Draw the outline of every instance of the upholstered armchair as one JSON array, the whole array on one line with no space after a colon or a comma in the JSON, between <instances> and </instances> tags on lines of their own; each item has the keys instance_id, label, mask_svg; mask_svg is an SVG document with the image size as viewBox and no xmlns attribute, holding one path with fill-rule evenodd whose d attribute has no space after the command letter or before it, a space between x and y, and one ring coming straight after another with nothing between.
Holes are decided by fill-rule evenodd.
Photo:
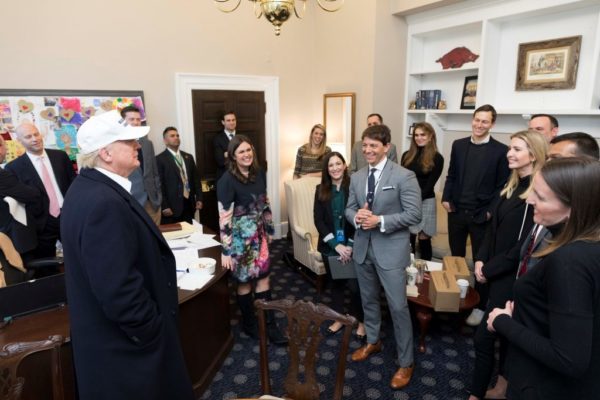
<instances>
[{"instance_id":1,"label":"upholstered armchair","mask_svg":"<svg viewBox=\"0 0 600 400\"><path fill-rule=\"evenodd\" d=\"M316 186L320 183L320 178L308 176L298 179L285 182L285 188L288 216L288 224L291 234L293 242L293 260L287 260L291 263L312 283L316 286L318 292L320 293L325 279L326 272L321 255L317 250L318 233L314 223L313 214L314 198Z\"/></svg>"}]
</instances>

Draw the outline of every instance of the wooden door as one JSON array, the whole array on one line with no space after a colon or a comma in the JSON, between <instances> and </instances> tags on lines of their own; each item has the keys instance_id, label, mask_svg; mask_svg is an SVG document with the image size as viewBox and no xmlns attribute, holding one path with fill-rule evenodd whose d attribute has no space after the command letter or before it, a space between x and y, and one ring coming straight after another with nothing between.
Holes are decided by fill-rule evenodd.
<instances>
[{"instance_id":1,"label":"wooden door","mask_svg":"<svg viewBox=\"0 0 600 400\"><path fill-rule=\"evenodd\" d=\"M216 176L216 165L214 154L213 138L224 129L221 122L223 112L232 111L236 114L237 122L236 134L242 134L250 138L254 145L257 153L257 158L262 168L267 168L265 144L265 111L264 92L208 90L192 90L192 99L195 141L196 147L196 159L200 174L203 180L203 192L204 206L201 214L201 222L208 227L218 232L218 212L217 207L215 174Z\"/></svg>"}]
</instances>

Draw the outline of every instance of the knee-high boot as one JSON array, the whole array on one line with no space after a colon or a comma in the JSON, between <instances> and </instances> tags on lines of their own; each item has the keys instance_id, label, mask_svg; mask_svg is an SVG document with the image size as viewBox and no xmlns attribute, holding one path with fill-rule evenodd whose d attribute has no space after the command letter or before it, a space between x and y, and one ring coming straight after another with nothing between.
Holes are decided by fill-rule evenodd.
<instances>
[{"instance_id":1,"label":"knee-high boot","mask_svg":"<svg viewBox=\"0 0 600 400\"><path fill-rule=\"evenodd\" d=\"M424 260L430 261L432 258L432 248L431 239L419 239L420 258Z\"/></svg>"},{"instance_id":2,"label":"knee-high boot","mask_svg":"<svg viewBox=\"0 0 600 400\"><path fill-rule=\"evenodd\" d=\"M279 345L287 344L288 340L281 331L276 322L274 312L273 310L265 310L265 319L267 327L267 331L270 342L274 344ZM272 299L270 290L262 292L255 292L255 299L263 299L267 301L271 301Z\"/></svg>"},{"instance_id":3,"label":"knee-high boot","mask_svg":"<svg viewBox=\"0 0 600 400\"><path fill-rule=\"evenodd\" d=\"M258 329L256 316L254 310L253 299L252 292L243 295L237 294L237 302L241 312L242 316L241 327L242 331L252 338L257 339L258 337Z\"/></svg>"}]
</instances>

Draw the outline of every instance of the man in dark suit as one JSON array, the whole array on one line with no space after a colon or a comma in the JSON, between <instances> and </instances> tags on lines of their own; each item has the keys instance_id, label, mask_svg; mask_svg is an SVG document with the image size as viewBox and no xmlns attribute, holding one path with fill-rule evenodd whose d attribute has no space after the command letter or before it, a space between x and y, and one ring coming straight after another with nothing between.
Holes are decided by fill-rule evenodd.
<instances>
[{"instance_id":1,"label":"man in dark suit","mask_svg":"<svg viewBox=\"0 0 600 400\"><path fill-rule=\"evenodd\" d=\"M414 173L387 159L386 154L389 150L391 137L389 128L385 124L368 127L363 133L363 153L368 165L351 176L348 202L345 213L347 220L356 226L354 239L353 256L362 300L367 338L367 344L352 353L352 361L365 361L371 354L381 351L380 329L381 323L380 300L380 286L383 286L393 322L399 368L392 377L390 385L393 389L400 389L409 383L414 369L413 340L411 319L406 298L406 275L405 268L410 265L410 236L408 227L419 222L421 218L421 192Z\"/></svg>"},{"instance_id":2,"label":"man in dark suit","mask_svg":"<svg viewBox=\"0 0 600 400\"><path fill-rule=\"evenodd\" d=\"M235 132L237 124L236 116L233 111L228 111L224 113L221 122L224 128L224 131L218 133L213 140L213 144L215 153L214 154L217 165L216 180L217 182L227 169L227 148L231 139L235 136L236 132Z\"/></svg>"},{"instance_id":3,"label":"man in dark suit","mask_svg":"<svg viewBox=\"0 0 600 400\"><path fill-rule=\"evenodd\" d=\"M81 172L66 196L62 223L66 273L66 283L73 353L79 398L99 400L154 399L194 399L193 392L180 344L178 326L178 300L174 257L162 235L147 213L130 194L131 183L127 178L139 165L137 139L148 133L149 127L134 127L125 123L115 110L88 119L78 130Z\"/></svg>"},{"instance_id":4,"label":"man in dark suit","mask_svg":"<svg viewBox=\"0 0 600 400\"><path fill-rule=\"evenodd\" d=\"M30 123L23 123L16 128L17 140L26 148L26 153L6 165L6 170L14 173L23 184L36 188L42 193L42 210L36 217L36 221L38 237L38 246L34 252L36 258L51 257L56 255L56 242L60 237L60 215L63 202L68 189L75 177L75 173L71 162L65 152L60 150L44 149L44 141L37 127Z\"/></svg>"},{"instance_id":5,"label":"man in dark suit","mask_svg":"<svg viewBox=\"0 0 600 400\"><path fill-rule=\"evenodd\" d=\"M351 160L348 172L351 175L366 166L367 164L362 152L362 140L358 140L353 146L351 153ZM367 127L375 125L383 125L383 119L381 115L377 113L373 113L368 115L367 120ZM398 163L397 149L394 143L390 143L390 148L386 155L389 160Z\"/></svg>"},{"instance_id":6,"label":"man in dark suit","mask_svg":"<svg viewBox=\"0 0 600 400\"><path fill-rule=\"evenodd\" d=\"M151 140L144 136L138 141L141 147L138 153L140 165L128 178L132 183L132 194L140 204L148 213L156 224L160 224L162 195L159 176L155 156L155 152L153 144ZM142 125L141 112L137 107L131 105L121 109L121 116L129 125L138 127Z\"/></svg>"},{"instance_id":7,"label":"man in dark suit","mask_svg":"<svg viewBox=\"0 0 600 400\"><path fill-rule=\"evenodd\" d=\"M163 139L167 149L159 154L156 158L162 189L162 224L173 223L184 221L191 223L194 216L195 211L202 209L202 193L201 182L193 156L179 149L181 143L179 133L175 127L167 127L163 132Z\"/></svg>"},{"instance_id":8,"label":"man in dark suit","mask_svg":"<svg viewBox=\"0 0 600 400\"><path fill-rule=\"evenodd\" d=\"M487 104L475 109L472 120L472 133L470 137L455 140L452 145L450 163L442 198L442 204L448 213L448 229L449 243L452 255L462 257L466 256L466 247L467 237L471 240L473 260L475 259L485 235L485 231L491 215L492 202L499 197L499 193L505 184L509 174L508 162L506 156L508 147L492 138L490 132L495 123L497 114L493 106ZM483 316L485 305L487 301L487 286L480 284L475 284L481 299L480 305L475 308L467 320L468 324L474 326L479 325Z\"/></svg>"}]
</instances>

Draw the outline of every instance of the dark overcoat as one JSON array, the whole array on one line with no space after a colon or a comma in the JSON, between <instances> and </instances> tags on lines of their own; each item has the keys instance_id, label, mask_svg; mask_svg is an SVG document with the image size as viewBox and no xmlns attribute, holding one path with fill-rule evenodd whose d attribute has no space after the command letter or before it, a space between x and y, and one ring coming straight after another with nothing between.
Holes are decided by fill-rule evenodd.
<instances>
[{"instance_id":1,"label":"dark overcoat","mask_svg":"<svg viewBox=\"0 0 600 400\"><path fill-rule=\"evenodd\" d=\"M80 398L88 400L101 399L122 400L141 399L193 399L192 388L180 345L178 326L178 303L174 257L163 237L148 215L128 192L107 176L94 169L83 169L72 185L66 197L62 212L61 225L65 262L67 294L74 361Z\"/></svg>"}]
</instances>

